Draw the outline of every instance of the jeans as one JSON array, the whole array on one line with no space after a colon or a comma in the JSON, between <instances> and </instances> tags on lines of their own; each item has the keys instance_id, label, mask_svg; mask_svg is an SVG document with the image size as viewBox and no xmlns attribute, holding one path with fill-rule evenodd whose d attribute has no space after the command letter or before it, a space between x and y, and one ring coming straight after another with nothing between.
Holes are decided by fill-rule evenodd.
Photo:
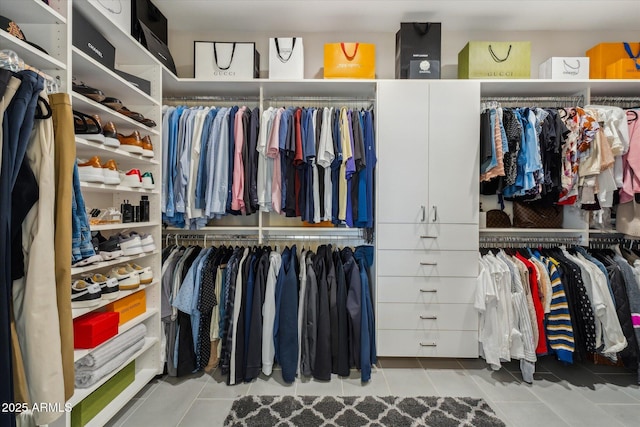
<instances>
[{"instance_id":1,"label":"jeans","mask_svg":"<svg viewBox=\"0 0 640 427\"><path fill-rule=\"evenodd\" d=\"M80 186L78 167L77 168L77 161L74 165L73 176L72 210L72 262L75 263L95 255L95 251L92 243L90 227Z\"/></svg>"}]
</instances>

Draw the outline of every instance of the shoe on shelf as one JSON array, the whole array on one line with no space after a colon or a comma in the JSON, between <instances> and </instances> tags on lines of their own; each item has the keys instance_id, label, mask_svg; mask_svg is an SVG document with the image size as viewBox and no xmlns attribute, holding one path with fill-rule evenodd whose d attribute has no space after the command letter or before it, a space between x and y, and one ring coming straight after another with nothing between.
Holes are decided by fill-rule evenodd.
<instances>
[{"instance_id":1,"label":"shoe on shelf","mask_svg":"<svg viewBox=\"0 0 640 427\"><path fill-rule=\"evenodd\" d=\"M146 285L152 283L153 279L153 275L151 267L143 267L134 263L126 264L127 271L134 271L138 273L141 285L142 284Z\"/></svg>"},{"instance_id":2,"label":"shoe on shelf","mask_svg":"<svg viewBox=\"0 0 640 427\"><path fill-rule=\"evenodd\" d=\"M105 183L105 177L102 166L100 162L100 158L98 156L94 156L87 161L81 162L81 160L78 160L78 165L79 177L80 181L92 183Z\"/></svg>"},{"instance_id":3,"label":"shoe on shelf","mask_svg":"<svg viewBox=\"0 0 640 427\"><path fill-rule=\"evenodd\" d=\"M97 102L103 102L106 98L105 94L101 90L88 86L82 82L78 83L74 80L72 83L72 91L76 92Z\"/></svg>"},{"instance_id":4,"label":"shoe on shelf","mask_svg":"<svg viewBox=\"0 0 640 427\"><path fill-rule=\"evenodd\" d=\"M142 150L143 148L142 156L145 157L153 158L154 156L153 146L149 135L146 135L142 140Z\"/></svg>"},{"instance_id":5,"label":"shoe on shelf","mask_svg":"<svg viewBox=\"0 0 640 427\"><path fill-rule=\"evenodd\" d=\"M153 190L155 188L155 184L154 179L152 173L147 171L142 175L141 179L142 183L142 187L145 189Z\"/></svg>"},{"instance_id":6,"label":"shoe on shelf","mask_svg":"<svg viewBox=\"0 0 640 427\"><path fill-rule=\"evenodd\" d=\"M110 271L109 276L110 278L114 278L118 280L119 290L130 290L137 289L140 284L140 279L138 273L134 271L127 271L126 267L122 266L118 267L115 267Z\"/></svg>"},{"instance_id":7,"label":"shoe on shelf","mask_svg":"<svg viewBox=\"0 0 640 427\"><path fill-rule=\"evenodd\" d=\"M116 163L112 158L105 163L101 166L103 170L104 178L104 183L112 185L121 185L121 180L120 175Z\"/></svg>"},{"instance_id":8,"label":"shoe on shelf","mask_svg":"<svg viewBox=\"0 0 640 427\"><path fill-rule=\"evenodd\" d=\"M139 169L132 169L122 175L121 174L121 179L122 185L127 186L133 188L141 188L143 185L141 173Z\"/></svg>"},{"instance_id":9,"label":"shoe on shelf","mask_svg":"<svg viewBox=\"0 0 640 427\"><path fill-rule=\"evenodd\" d=\"M132 256L142 254L144 251L142 244L140 235L134 234L127 235L123 234L119 234L118 237L120 246L125 256Z\"/></svg>"},{"instance_id":10,"label":"shoe on shelf","mask_svg":"<svg viewBox=\"0 0 640 427\"><path fill-rule=\"evenodd\" d=\"M94 115L92 116L98 123L102 129L102 133L104 137L104 145L110 147L115 148L119 148L120 144L117 134L117 130L114 123L110 121L103 125L101 119L99 115Z\"/></svg>"},{"instance_id":11,"label":"shoe on shelf","mask_svg":"<svg viewBox=\"0 0 640 427\"><path fill-rule=\"evenodd\" d=\"M96 253L98 253L102 256L104 260L110 260L118 258L124 255L124 253L120 246L118 236L111 236L108 240L99 232L92 238L95 247L97 247Z\"/></svg>"},{"instance_id":12,"label":"shoe on shelf","mask_svg":"<svg viewBox=\"0 0 640 427\"><path fill-rule=\"evenodd\" d=\"M81 267L100 262L104 262L104 258L100 255L96 253L95 255L84 258L77 262L72 264L72 267Z\"/></svg>"},{"instance_id":13,"label":"shoe on shelf","mask_svg":"<svg viewBox=\"0 0 640 427\"><path fill-rule=\"evenodd\" d=\"M123 108L123 104L122 103L119 99L112 97L107 97L100 103L102 104L116 111L117 111Z\"/></svg>"},{"instance_id":14,"label":"shoe on shelf","mask_svg":"<svg viewBox=\"0 0 640 427\"><path fill-rule=\"evenodd\" d=\"M121 109L117 110L120 114L139 122L148 127L154 127L157 125L153 120L146 118L141 114L137 112L134 112L123 106Z\"/></svg>"},{"instance_id":15,"label":"shoe on shelf","mask_svg":"<svg viewBox=\"0 0 640 427\"><path fill-rule=\"evenodd\" d=\"M88 140L105 144L105 137L103 134L103 130L98 116L91 116L75 110L73 111L74 121L74 133Z\"/></svg>"},{"instance_id":16,"label":"shoe on shelf","mask_svg":"<svg viewBox=\"0 0 640 427\"><path fill-rule=\"evenodd\" d=\"M156 250L156 246L152 235L150 234L139 233L134 231L133 231L128 235L133 236L139 236L142 248L144 252L152 252Z\"/></svg>"},{"instance_id":17,"label":"shoe on shelf","mask_svg":"<svg viewBox=\"0 0 640 427\"><path fill-rule=\"evenodd\" d=\"M87 283L92 284L96 284L100 286L102 298L109 299L109 300L114 299L118 296L119 292L119 286L118 279L106 276L100 273L96 273L91 276L84 279Z\"/></svg>"},{"instance_id":18,"label":"shoe on shelf","mask_svg":"<svg viewBox=\"0 0 640 427\"><path fill-rule=\"evenodd\" d=\"M101 286L95 283L89 283L84 280L75 280L72 285L71 300L72 308L85 308L97 306L101 300Z\"/></svg>"},{"instance_id":19,"label":"shoe on shelf","mask_svg":"<svg viewBox=\"0 0 640 427\"><path fill-rule=\"evenodd\" d=\"M120 144L120 149L134 154L138 154L142 155L144 150L143 149L143 145L141 137L139 131L135 131L127 136L119 133L117 134Z\"/></svg>"}]
</instances>

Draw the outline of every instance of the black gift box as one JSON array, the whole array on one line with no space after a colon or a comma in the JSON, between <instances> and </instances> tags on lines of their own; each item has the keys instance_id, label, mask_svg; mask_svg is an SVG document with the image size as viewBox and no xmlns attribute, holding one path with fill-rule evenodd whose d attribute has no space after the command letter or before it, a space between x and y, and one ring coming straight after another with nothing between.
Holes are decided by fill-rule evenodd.
<instances>
[{"instance_id":1,"label":"black gift box","mask_svg":"<svg viewBox=\"0 0 640 427\"><path fill-rule=\"evenodd\" d=\"M441 23L422 23L412 22L410 23L401 23L401 28L396 34L396 58L395 79L440 79L441 43Z\"/></svg>"},{"instance_id":2,"label":"black gift box","mask_svg":"<svg viewBox=\"0 0 640 427\"><path fill-rule=\"evenodd\" d=\"M143 46L163 64L175 75L177 75L177 73L174 61L166 44L165 44L147 27L142 23L138 23L143 33Z\"/></svg>"},{"instance_id":3,"label":"black gift box","mask_svg":"<svg viewBox=\"0 0 640 427\"><path fill-rule=\"evenodd\" d=\"M73 13L72 40L72 44L103 65L112 70L114 69L115 63L115 47L105 39L99 31L80 13L74 8Z\"/></svg>"}]
</instances>

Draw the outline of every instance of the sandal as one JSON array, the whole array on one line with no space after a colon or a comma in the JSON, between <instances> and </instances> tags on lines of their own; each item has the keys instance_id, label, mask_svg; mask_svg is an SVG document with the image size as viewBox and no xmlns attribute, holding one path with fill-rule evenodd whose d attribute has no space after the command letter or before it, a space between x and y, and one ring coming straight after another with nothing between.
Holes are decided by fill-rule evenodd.
<instances>
[{"instance_id":1,"label":"sandal","mask_svg":"<svg viewBox=\"0 0 640 427\"><path fill-rule=\"evenodd\" d=\"M102 134L102 128L99 122L96 118L81 112L73 110L74 122L74 130L75 134L89 135Z\"/></svg>"},{"instance_id":2,"label":"sandal","mask_svg":"<svg viewBox=\"0 0 640 427\"><path fill-rule=\"evenodd\" d=\"M123 108L123 106L122 101L116 98L111 97L107 97L100 103L102 104L116 111L117 111Z\"/></svg>"},{"instance_id":3,"label":"sandal","mask_svg":"<svg viewBox=\"0 0 640 427\"><path fill-rule=\"evenodd\" d=\"M83 82L77 83L74 80L72 83L72 90L93 100L97 102L102 102L106 97L104 93L100 90L86 85Z\"/></svg>"}]
</instances>

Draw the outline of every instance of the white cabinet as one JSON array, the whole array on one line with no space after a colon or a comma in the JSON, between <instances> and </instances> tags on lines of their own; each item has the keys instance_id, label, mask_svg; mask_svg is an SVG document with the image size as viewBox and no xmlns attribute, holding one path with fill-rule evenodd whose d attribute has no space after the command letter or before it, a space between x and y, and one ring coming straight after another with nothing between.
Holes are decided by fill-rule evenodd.
<instances>
[{"instance_id":1,"label":"white cabinet","mask_svg":"<svg viewBox=\"0 0 640 427\"><path fill-rule=\"evenodd\" d=\"M479 200L478 184L479 170L480 86L477 82L461 81L442 81L431 85L429 100L429 161L428 165L429 199L429 222L453 224L478 224Z\"/></svg>"},{"instance_id":2,"label":"white cabinet","mask_svg":"<svg viewBox=\"0 0 640 427\"><path fill-rule=\"evenodd\" d=\"M377 189L377 301L378 355L383 356L478 357L478 315L473 306L473 291L478 271L478 140L480 105L480 83L470 81L380 81L378 85L378 151L379 155Z\"/></svg>"},{"instance_id":3,"label":"white cabinet","mask_svg":"<svg viewBox=\"0 0 640 427\"><path fill-rule=\"evenodd\" d=\"M427 173L428 161L429 92L430 86L421 81L382 81L378 83L377 104L378 151L377 178L378 191L377 216L378 223L412 223L427 222L428 187L428 177Z\"/></svg>"}]
</instances>

